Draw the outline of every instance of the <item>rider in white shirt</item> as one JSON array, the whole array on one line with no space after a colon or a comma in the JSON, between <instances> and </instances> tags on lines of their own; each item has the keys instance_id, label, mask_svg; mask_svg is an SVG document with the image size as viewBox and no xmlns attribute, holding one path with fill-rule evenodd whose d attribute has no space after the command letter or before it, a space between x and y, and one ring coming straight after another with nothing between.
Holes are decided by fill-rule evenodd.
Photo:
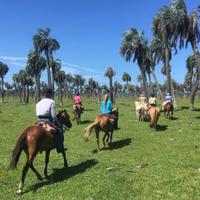
<instances>
[{"instance_id":1,"label":"rider in white shirt","mask_svg":"<svg viewBox=\"0 0 200 200\"><path fill-rule=\"evenodd\" d=\"M52 99L53 91L49 88L46 89L45 97L36 104L36 116L37 116L39 121L46 121L54 124L57 128L55 129L57 129L54 139L55 137L55 141L57 152L59 153L64 151L64 144L63 146L64 139L63 130L62 128L58 128L59 124L56 114L56 108L55 101Z\"/></svg>"}]
</instances>

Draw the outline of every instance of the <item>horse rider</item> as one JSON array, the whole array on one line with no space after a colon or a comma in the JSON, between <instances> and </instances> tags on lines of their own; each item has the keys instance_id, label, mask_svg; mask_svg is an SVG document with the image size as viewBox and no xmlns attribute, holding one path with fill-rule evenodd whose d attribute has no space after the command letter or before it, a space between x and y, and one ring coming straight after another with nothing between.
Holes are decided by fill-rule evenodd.
<instances>
[{"instance_id":1,"label":"horse rider","mask_svg":"<svg viewBox=\"0 0 200 200\"><path fill-rule=\"evenodd\" d=\"M155 93L152 93L149 99L149 109L152 107L156 107L157 106L156 102L156 98L154 94Z\"/></svg>"},{"instance_id":2,"label":"horse rider","mask_svg":"<svg viewBox=\"0 0 200 200\"><path fill-rule=\"evenodd\" d=\"M109 115L114 119L115 119L114 128L116 131L118 128L118 112L113 112L113 106L111 100L109 98L108 94L106 94L105 93L104 98L101 103L100 109L100 113L102 114Z\"/></svg>"},{"instance_id":3,"label":"horse rider","mask_svg":"<svg viewBox=\"0 0 200 200\"><path fill-rule=\"evenodd\" d=\"M163 111L164 109L164 108L167 103L170 103L173 107L173 99L170 93L168 92L165 97L164 99L163 106Z\"/></svg>"},{"instance_id":4,"label":"horse rider","mask_svg":"<svg viewBox=\"0 0 200 200\"><path fill-rule=\"evenodd\" d=\"M55 102L52 98L53 94L53 92L51 88L47 88L45 92L45 97L36 104L36 115L39 121L48 123L49 125L56 129L56 133L54 135L55 144L57 152L60 153L64 151L65 150L64 147L63 142L64 144L64 132L62 128L59 127L61 127L56 115L56 107Z\"/></svg>"},{"instance_id":5,"label":"horse rider","mask_svg":"<svg viewBox=\"0 0 200 200\"><path fill-rule=\"evenodd\" d=\"M81 110L83 111L84 108L82 104L82 100L80 95L78 91L75 96L73 98L73 111L75 111L77 106L80 106Z\"/></svg>"},{"instance_id":6,"label":"horse rider","mask_svg":"<svg viewBox=\"0 0 200 200\"><path fill-rule=\"evenodd\" d=\"M146 104L147 103L147 99L144 95L143 92L141 95L140 93L139 101L141 105Z\"/></svg>"}]
</instances>

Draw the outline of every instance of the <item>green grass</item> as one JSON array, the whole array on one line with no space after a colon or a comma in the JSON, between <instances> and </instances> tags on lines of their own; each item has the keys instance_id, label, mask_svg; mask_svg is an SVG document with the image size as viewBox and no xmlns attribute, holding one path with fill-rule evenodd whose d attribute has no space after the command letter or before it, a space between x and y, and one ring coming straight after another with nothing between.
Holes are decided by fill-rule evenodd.
<instances>
[{"instance_id":1,"label":"green grass","mask_svg":"<svg viewBox=\"0 0 200 200\"><path fill-rule=\"evenodd\" d=\"M96 200L139 200L143 199L152 200L158 199L181 200L196 200L200 199L200 132L200 111L191 112L184 107L187 106L188 100L183 98L177 102L184 108L174 113L174 120L169 120L165 119L162 112L159 121L160 131L152 131L149 127L149 123L139 122L135 119L134 104L134 99L125 99L117 100L117 104L120 112L119 124L120 128L113 136L113 146L96 154L96 148L95 135L93 132L88 143L84 143L82 136L82 131L94 118L99 113L99 106L97 103L84 99L86 111L82 117L83 123L77 126L73 121L73 126L70 131L65 133L65 146L68 147L67 155L70 167L64 170L62 156L54 150L50 154L49 171L50 179L39 182L31 170L27 173L23 196L17 197L16 192L25 158L24 152L22 153L18 165L18 169L14 171L7 171L11 154L18 136L23 129L35 122L35 105L31 103L27 105L18 103L10 99L6 103L0 106L0 189L1 199L11 200L12 199L41 199ZM38 155L34 161L34 165L42 174L44 166L44 153ZM66 107L71 115L71 103L67 99ZM139 165L145 165L141 169ZM200 107L198 103L196 108Z\"/></svg>"}]
</instances>

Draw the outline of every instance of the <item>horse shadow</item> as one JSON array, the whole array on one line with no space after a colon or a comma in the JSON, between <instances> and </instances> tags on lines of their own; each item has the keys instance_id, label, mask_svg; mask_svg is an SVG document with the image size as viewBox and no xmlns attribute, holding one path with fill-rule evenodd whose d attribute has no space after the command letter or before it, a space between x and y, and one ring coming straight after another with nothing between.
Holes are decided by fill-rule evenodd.
<instances>
[{"instance_id":1,"label":"horse shadow","mask_svg":"<svg viewBox=\"0 0 200 200\"><path fill-rule=\"evenodd\" d=\"M156 130L157 131L163 131L167 130L167 127L169 126L165 125L157 125Z\"/></svg>"},{"instance_id":2,"label":"horse shadow","mask_svg":"<svg viewBox=\"0 0 200 200\"><path fill-rule=\"evenodd\" d=\"M128 139L125 139L113 142L107 147L102 148L102 150L112 150L122 148L125 146L130 145L132 143L132 139L130 138L126 138ZM97 153L98 151L97 150L93 150L92 153Z\"/></svg>"},{"instance_id":3,"label":"horse shadow","mask_svg":"<svg viewBox=\"0 0 200 200\"><path fill-rule=\"evenodd\" d=\"M90 159L90 160L85 161L76 165L67 168L57 169L58 168L52 170L55 171L44 181L37 183L31 186L29 190L25 191L25 193L30 192L28 191L32 191L36 192L39 189L45 186L55 184L55 183L63 181L72 177L78 174L84 173L86 170L90 168L95 166L98 162L98 161L94 159Z\"/></svg>"},{"instance_id":4,"label":"horse shadow","mask_svg":"<svg viewBox=\"0 0 200 200\"><path fill-rule=\"evenodd\" d=\"M183 110L187 109L188 111L189 107L190 106L182 106L177 110Z\"/></svg>"},{"instance_id":5,"label":"horse shadow","mask_svg":"<svg viewBox=\"0 0 200 200\"><path fill-rule=\"evenodd\" d=\"M172 116L170 120L178 120L180 118L174 117Z\"/></svg>"},{"instance_id":6,"label":"horse shadow","mask_svg":"<svg viewBox=\"0 0 200 200\"><path fill-rule=\"evenodd\" d=\"M92 123L94 121L88 120L83 120L79 123L84 124Z\"/></svg>"},{"instance_id":7,"label":"horse shadow","mask_svg":"<svg viewBox=\"0 0 200 200\"><path fill-rule=\"evenodd\" d=\"M195 116L197 117L193 117L196 119L200 119L200 116Z\"/></svg>"}]
</instances>

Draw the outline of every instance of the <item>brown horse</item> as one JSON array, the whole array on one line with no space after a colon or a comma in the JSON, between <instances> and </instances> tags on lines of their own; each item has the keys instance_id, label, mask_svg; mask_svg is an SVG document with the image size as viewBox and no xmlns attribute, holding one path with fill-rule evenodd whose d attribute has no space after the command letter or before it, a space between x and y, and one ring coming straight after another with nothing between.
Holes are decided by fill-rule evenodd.
<instances>
[{"instance_id":1,"label":"brown horse","mask_svg":"<svg viewBox=\"0 0 200 200\"><path fill-rule=\"evenodd\" d=\"M152 106L148 111L148 113L150 117L150 127L152 128L156 128L157 127L157 123L159 118L160 112L160 108L156 107L157 106Z\"/></svg>"},{"instance_id":2,"label":"brown horse","mask_svg":"<svg viewBox=\"0 0 200 200\"><path fill-rule=\"evenodd\" d=\"M77 104L73 110L74 120L76 120L77 124L80 124L81 122L81 115L83 112L83 110L82 105L78 104Z\"/></svg>"},{"instance_id":3,"label":"brown horse","mask_svg":"<svg viewBox=\"0 0 200 200\"><path fill-rule=\"evenodd\" d=\"M24 165L20 181L18 188L17 194L22 194L23 192L23 188L26 174L27 174L29 168L31 168L39 180L43 180L40 174L33 165L33 161L39 152L46 151L45 161L45 165L44 174L46 178L48 177L47 173L47 169L49 160L50 151L55 148L54 136L45 129L44 127L40 126L33 125L25 129L18 139L14 149L13 151L12 158L10 163L10 167L11 169L15 169L21 153L23 149L27 156L27 160L25 165ZM72 125L68 114L65 109L64 111L60 111L57 115L57 117L59 121L62 126L66 126L66 127L71 129ZM64 161L64 167L68 167L66 156L65 152L63 151L62 153Z\"/></svg>"},{"instance_id":4,"label":"brown horse","mask_svg":"<svg viewBox=\"0 0 200 200\"><path fill-rule=\"evenodd\" d=\"M164 112L165 118L171 119L173 115L173 111L174 107L173 107L172 103L169 102L165 104L164 107Z\"/></svg>"},{"instance_id":5,"label":"brown horse","mask_svg":"<svg viewBox=\"0 0 200 200\"><path fill-rule=\"evenodd\" d=\"M103 147L105 147L105 139L106 141L106 142L111 144L112 142L112 138L115 127L116 119L115 117L112 117L112 115L108 115L100 114L102 115L98 115L95 119L94 122L84 129L83 136L86 142L88 139L94 127L95 129L96 137L97 147L97 151L100 151L99 139L99 135L100 131L102 131L104 132L103 141ZM117 114L118 114L118 110L116 110L112 113Z\"/></svg>"}]
</instances>

